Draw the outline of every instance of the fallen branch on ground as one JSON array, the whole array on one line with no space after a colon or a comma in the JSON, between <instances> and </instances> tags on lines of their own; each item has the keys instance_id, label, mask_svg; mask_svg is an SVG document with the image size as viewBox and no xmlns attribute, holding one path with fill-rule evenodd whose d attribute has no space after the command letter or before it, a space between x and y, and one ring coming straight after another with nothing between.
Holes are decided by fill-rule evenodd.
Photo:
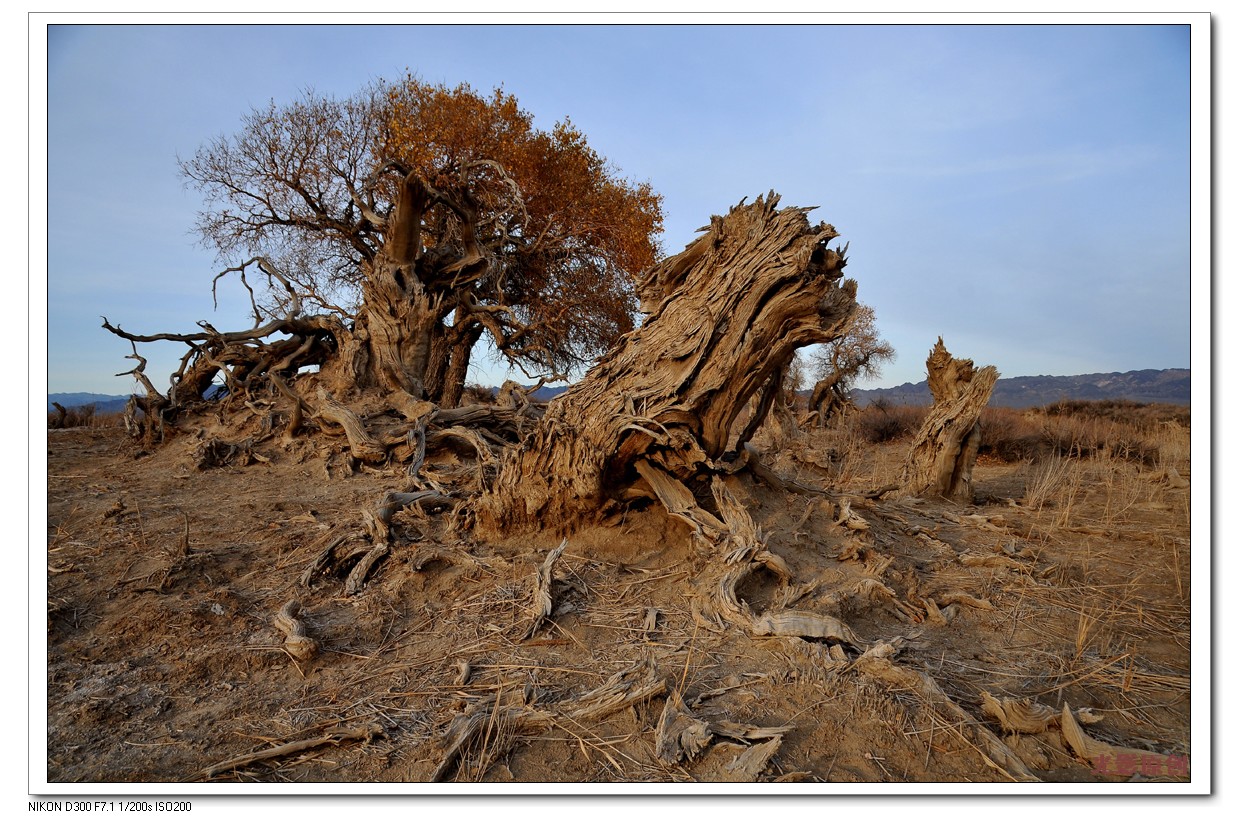
<instances>
[{"instance_id":1,"label":"fallen branch on ground","mask_svg":"<svg viewBox=\"0 0 1239 819\"><path fill-rule=\"evenodd\" d=\"M334 731L322 737L295 741L281 744L274 747L238 756L204 769L195 777L198 781L211 779L222 774L242 769L256 762L275 759L325 746L337 746L346 741L369 741L385 735L381 727L372 723L354 728Z\"/></svg>"}]
</instances>

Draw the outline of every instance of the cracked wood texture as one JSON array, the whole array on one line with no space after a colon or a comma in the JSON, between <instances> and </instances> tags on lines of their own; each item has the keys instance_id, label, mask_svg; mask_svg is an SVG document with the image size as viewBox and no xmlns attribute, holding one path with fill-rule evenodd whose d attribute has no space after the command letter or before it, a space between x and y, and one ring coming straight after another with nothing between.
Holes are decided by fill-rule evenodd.
<instances>
[{"instance_id":1,"label":"cracked wood texture","mask_svg":"<svg viewBox=\"0 0 1239 819\"><path fill-rule=\"evenodd\" d=\"M937 496L971 502L973 496L972 473L979 449L981 433L979 420L1000 374L993 365L977 369L971 359L956 359L947 351L940 336L927 359L928 385L934 398L933 406L912 444L904 468L904 488L912 494Z\"/></svg>"},{"instance_id":2,"label":"cracked wood texture","mask_svg":"<svg viewBox=\"0 0 1239 819\"><path fill-rule=\"evenodd\" d=\"M750 205L739 204L723 217L716 217L684 251L649 270L637 289L647 321L628 335L579 382L550 403L543 419L523 444L506 455L491 491L478 500L476 521L481 532L506 534L537 529L565 529L586 522L630 489L652 496L634 467L645 458L682 481L711 470L717 460L741 447L757 426L751 418L740 428L744 413L764 415L797 348L838 338L856 306L856 282L842 279L845 254L826 245L839 234L828 224L809 225L806 208L779 208L774 192Z\"/></svg>"}]
</instances>

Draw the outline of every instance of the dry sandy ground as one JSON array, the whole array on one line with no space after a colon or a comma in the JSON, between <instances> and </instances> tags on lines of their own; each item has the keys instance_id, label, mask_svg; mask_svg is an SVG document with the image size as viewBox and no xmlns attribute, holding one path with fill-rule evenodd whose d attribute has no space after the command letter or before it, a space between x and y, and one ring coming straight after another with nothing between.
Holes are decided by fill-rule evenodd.
<instances>
[{"instance_id":1,"label":"dry sandy ground","mask_svg":"<svg viewBox=\"0 0 1239 819\"><path fill-rule=\"evenodd\" d=\"M691 580L713 556L698 553L687 527L651 504L572 535L551 573L552 614L530 634L539 568L560 537L477 543L450 535L443 516L397 515L397 545L357 595L347 595L340 575L301 579L315 558L343 534L361 531L363 512L394 484L391 476L368 472L347 475L308 449L259 448L266 461L199 470L187 435L154 454L137 452L118 429L73 429L48 432L47 775L50 782L422 782L435 777L458 782L1005 782L1029 777L1048 782L1183 781L1191 776L1189 468L1180 463L1175 481L1149 466L1114 464L1118 478L1096 472L1064 482L1046 504L1027 501L1039 473L1030 465L982 464L976 478L982 506L860 496L900 454L898 447L868 452L826 496L778 493L745 476L730 482L793 577L756 574L737 591L755 612L794 608L839 618L853 631L853 640L753 636L694 615ZM809 464L829 461L826 443L808 437L771 462L776 469L807 484L823 479ZM277 615L293 599L318 655L301 661L288 653ZM584 713L592 692L623 689L639 676L657 691ZM990 696L1043 721L1015 732L985 704ZM1076 713L1090 744L1082 754L1063 736L1062 707ZM867 531L837 525L838 501L850 495ZM677 716L693 753L666 751L666 736ZM455 475L452 457L430 467Z\"/></svg>"}]
</instances>

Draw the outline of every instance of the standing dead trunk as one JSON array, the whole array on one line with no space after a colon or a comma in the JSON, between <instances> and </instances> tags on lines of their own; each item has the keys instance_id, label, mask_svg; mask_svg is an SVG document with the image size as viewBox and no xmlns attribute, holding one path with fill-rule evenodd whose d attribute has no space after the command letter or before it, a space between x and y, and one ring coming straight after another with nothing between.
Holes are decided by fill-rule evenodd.
<instances>
[{"instance_id":1,"label":"standing dead trunk","mask_svg":"<svg viewBox=\"0 0 1239 819\"><path fill-rule=\"evenodd\" d=\"M425 381L426 398L442 405L442 396L445 390L447 374L452 353L451 336L453 330L441 322L432 331L431 347Z\"/></svg>"},{"instance_id":2,"label":"standing dead trunk","mask_svg":"<svg viewBox=\"0 0 1239 819\"><path fill-rule=\"evenodd\" d=\"M907 491L920 495L934 495L967 501L972 500L972 472L980 442L980 414L988 402L999 373L992 365L977 370L971 360L952 358L940 336L927 361L928 384L934 399L934 405L913 442L904 467L904 484Z\"/></svg>"},{"instance_id":3,"label":"standing dead trunk","mask_svg":"<svg viewBox=\"0 0 1239 819\"><path fill-rule=\"evenodd\" d=\"M810 409L814 412L818 427L825 427L831 420L839 415L848 404L849 399L841 378L840 374L834 373L829 377L816 382L809 401Z\"/></svg>"},{"instance_id":4,"label":"standing dead trunk","mask_svg":"<svg viewBox=\"0 0 1239 819\"><path fill-rule=\"evenodd\" d=\"M473 348L480 339L484 329L481 324L474 323L462 331L462 338L452 347L443 379L439 403L443 408L454 408L459 406L464 390Z\"/></svg>"},{"instance_id":5,"label":"standing dead trunk","mask_svg":"<svg viewBox=\"0 0 1239 819\"><path fill-rule=\"evenodd\" d=\"M736 421L758 390L777 391L780 376L799 347L836 339L855 307L855 281L841 281L845 255L826 246L838 233L827 223L811 227L802 208L775 209L779 198L772 193L748 206L738 205L725 217L714 217L706 232L679 254L654 267L640 284L639 295L649 318L596 365L583 379L550 404L541 422L520 447L507 454L491 491L477 502L478 530L499 534L539 528L568 528L597 514L610 499L654 492L637 470L639 461L683 481L708 472L724 457ZM757 411L764 417L771 403L761 400ZM749 435L762 419L745 427ZM737 449L747 441L742 432Z\"/></svg>"}]
</instances>

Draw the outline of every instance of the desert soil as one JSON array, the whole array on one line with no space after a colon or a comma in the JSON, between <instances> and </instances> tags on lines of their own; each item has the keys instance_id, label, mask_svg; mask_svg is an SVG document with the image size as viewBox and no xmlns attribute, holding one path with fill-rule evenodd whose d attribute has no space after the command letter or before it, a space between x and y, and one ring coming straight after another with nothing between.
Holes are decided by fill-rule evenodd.
<instances>
[{"instance_id":1,"label":"desert soil","mask_svg":"<svg viewBox=\"0 0 1239 819\"><path fill-rule=\"evenodd\" d=\"M563 538L549 533L489 544L456 537L441 515L397 514L396 545L356 595L347 595L340 575L302 577L326 547L363 528L362 513L400 481L393 474L345 469L310 449L268 444L252 464L198 468L193 435L181 435L155 453L140 451L117 428L81 428L48 432L47 773L49 782L423 782L437 775L451 782L1009 782L1026 773L1045 782L1183 781L1190 777L1190 471L1181 465L1172 479L1152 466L1122 464L1122 481L1097 473L1047 502L1028 502L1034 466L983 462L976 472L977 507L899 497L862 497L903 454L899 445L870 449L821 495L780 493L743 474L729 481L793 576L788 581L760 572L738 588L740 598L757 612L789 607L839 618L854 632L854 641L756 636L694 614L691 581L706 561L685 525L650 503L571 534L553 569L552 614L532 632L538 569ZM571 705L636 665L661 681L660 691L598 716L573 718ZM811 434L772 457L771 466L806 485L824 486L832 452ZM681 703L703 742L696 754L659 755L658 728L669 698ZM1055 717L1039 729L1010 730L985 709L986 695ZM287 650L277 615L291 599L317 656L299 660ZM1079 714L1094 756L1083 755L1063 737L1062 707ZM869 528L852 530L836 523L844 497ZM468 716L482 719L470 742L454 748L451 737ZM512 720L502 706L553 715L534 727ZM428 468L458 475L462 466L450 454Z\"/></svg>"}]
</instances>

